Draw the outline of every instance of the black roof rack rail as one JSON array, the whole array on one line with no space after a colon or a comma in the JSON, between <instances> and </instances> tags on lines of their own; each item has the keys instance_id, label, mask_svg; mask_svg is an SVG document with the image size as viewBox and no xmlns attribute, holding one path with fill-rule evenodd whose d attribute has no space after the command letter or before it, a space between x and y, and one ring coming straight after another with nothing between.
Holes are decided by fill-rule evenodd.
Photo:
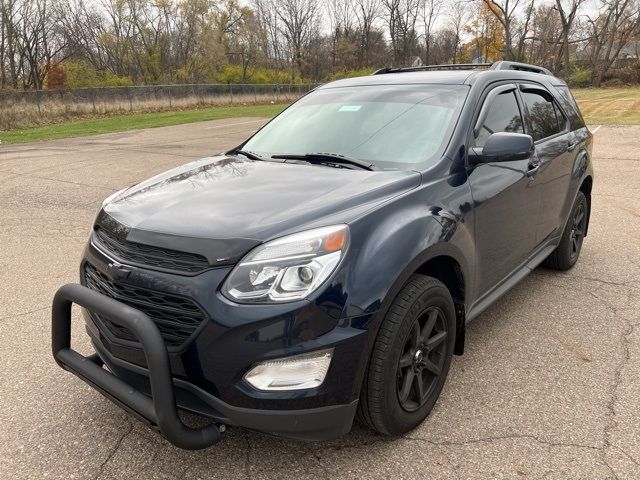
<instances>
[{"instance_id":1,"label":"black roof rack rail","mask_svg":"<svg viewBox=\"0 0 640 480\"><path fill-rule=\"evenodd\" d=\"M523 71L547 75L554 76L552 72L546 68L524 63L509 61L499 61L491 63L461 64L449 64L431 65L411 67L386 67L376 71L371 75L377 75L391 73L397 73L423 71L438 70L474 70L479 69L502 70L512 70Z\"/></svg>"},{"instance_id":2,"label":"black roof rack rail","mask_svg":"<svg viewBox=\"0 0 640 480\"><path fill-rule=\"evenodd\" d=\"M499 61L493 63L490 68L492 70L513 70L524 71L543 74L545 75L554 76L552 72L546 68L524 63L517 62L511 61Z\"/></svg>"},{"instance_id":3,"label":"black roof rack rail","mask_svg":"<svg viewBox=\"0 0 640 480\"><path fill-rule=\"evenodd\" d=\"M478 63L476 64L451 64L431 65L411 67L402 67L398 68L392 67L386 67L373 72L372 75L377 75L381 74L409 72L436 70L462 70L485 69L489 68L493 65L490 63Z\"/></svg>"}]
</instances>

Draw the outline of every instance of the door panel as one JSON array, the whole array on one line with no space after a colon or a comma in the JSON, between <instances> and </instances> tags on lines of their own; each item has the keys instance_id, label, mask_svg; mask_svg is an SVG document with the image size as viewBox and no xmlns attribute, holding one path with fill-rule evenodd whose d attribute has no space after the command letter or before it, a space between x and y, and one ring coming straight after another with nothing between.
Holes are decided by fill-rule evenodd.
<instances>
[{"instance_id":1,"label":"door panel","mask_svg":"<svg viewBox=\"0 0 640 480\"><path fill-rule=\"evenodd\" d=\"M477 278L480 295L484 294L497 284L513 271L525 260L536 246L536 228L540 205L540 189L536 178L538 174L529 175L530 159L516 161L487 163L475 166L468 176L475 207L476 263ZM485 122L487 128L480 128L488 133L503 131L523 132L521 109L514 90L500 93L490 104L490 111ZM479 134L474 145L481 148L488 135Z\"/></svg>"},{"instance_id":2,"label":"door panel","mask_svg":"<svg viewBox=\"0 0 640 480\"><path fill-rule=\"evenodd\" d=\"M526 124L528 133L532 135L536 144L536 154L540 163L540 168L538 179L541 191L541 204L536 235L539 242L551 236L561 233L565 219L561 218L569 184L574 156L574 152L568 150L570 138L567 118L548 91L538 86L520 85L521 93L526 112L527 120Z\"/></svg>"},{"instance_id":3,"label":"door panel","mask_svg":"<svg viewBox=\"0 0 640 480\"><path fill-rule=\"evenodd\" d=\"M560 234L564 227L565 219L561 218L570 182L573 160L573 155L567 152L568 140L568 134L562 134L546 141L536 144L536 152L541 163L538 179L541 189L541 202L537 237L540 242L553 235Z\"/></svg>"}]
</instances>

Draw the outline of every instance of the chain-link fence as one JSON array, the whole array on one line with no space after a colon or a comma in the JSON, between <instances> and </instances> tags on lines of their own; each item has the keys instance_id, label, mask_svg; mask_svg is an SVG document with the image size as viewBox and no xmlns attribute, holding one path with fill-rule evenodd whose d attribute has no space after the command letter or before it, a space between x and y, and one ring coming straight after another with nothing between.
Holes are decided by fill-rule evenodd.
<instances>
[{"instance_id":1,"label":"chain-link fence","mask_svg":"<svg viewBox=\"0 0 640 480\"><path fill-rule=\"evenodd\" d=\"M131 112L174 110L210 106L224 106L281 103L289 103L314 88L313 84L189 84L183 85L141 86L20 91L0 91L0 129L6 130L43 124L86 116L100 116Z\"/></svg>"}]
</instances>

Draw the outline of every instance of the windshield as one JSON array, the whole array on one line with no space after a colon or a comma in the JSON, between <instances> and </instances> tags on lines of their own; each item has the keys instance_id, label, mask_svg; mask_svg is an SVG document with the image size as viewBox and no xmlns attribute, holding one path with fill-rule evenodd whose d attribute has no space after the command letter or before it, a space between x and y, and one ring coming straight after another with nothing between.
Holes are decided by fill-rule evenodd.
<instances>
[{"instance_id":1,"label":"windshield","mask_svg":"<svg viewBox=\"0 0 640 480\"><path fill-rule=\"evenodd\" d=\"M382 85L327 88L314 91L295 103L261 130L243 146L243 150L257 153L263 156L317 153L330 153L370 162L380 169L421 169L436 161L442 154L449 140L467 93L467 87L459 85Z\"/></svg>"}]
</instances>

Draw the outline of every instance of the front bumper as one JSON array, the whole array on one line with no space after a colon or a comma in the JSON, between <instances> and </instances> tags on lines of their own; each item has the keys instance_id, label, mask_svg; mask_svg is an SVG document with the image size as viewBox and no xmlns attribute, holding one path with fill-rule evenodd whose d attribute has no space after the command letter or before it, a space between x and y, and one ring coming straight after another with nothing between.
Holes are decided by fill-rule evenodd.
<instances>
[{"instance_id":1,"label":"front bumper","mask_svg":"<svg viewBox=\"0 0 640 480\"><path fill-rule=\"evenodd\" d=\"M80 285L65 285L59 289L54 298L52 314L52 346L54 359L63 368L73 373L129 412L160 433L176 446L187 449L207 448L221 440L221 425L235 425L303 440L324 440L337 437L350 430L358 400L345 404L293 410L271 409L267 410L233 406L187 381L173 377L168 350L157 327L147 315L122 303ZM112 355L94 339L94 345L99 355L85 357L70 348L71 320L71 307L73 303L107 318L114 323L131 331L140 343L146 362L146 368L125 361ZM179 407L212 418L212 423L203 428L192 428L184 424L178 416ZM101 367L104 361L111 371Z\"/></svg>"}]
</instances>

